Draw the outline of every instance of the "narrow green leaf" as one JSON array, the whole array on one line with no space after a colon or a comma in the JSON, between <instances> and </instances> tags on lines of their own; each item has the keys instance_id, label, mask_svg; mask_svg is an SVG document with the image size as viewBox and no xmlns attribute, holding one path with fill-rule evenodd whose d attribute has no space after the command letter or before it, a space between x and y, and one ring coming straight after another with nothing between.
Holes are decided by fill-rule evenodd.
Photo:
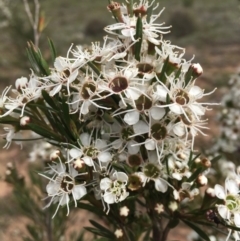
<instances>
[{"instance_id":1,"label":"narrow green leaf","mask_svg":"<svg viewBox=\"0 0 240 241\"><path fill-rule=\"evenodd\" d=\"M55 133L51 131L53 130L47 129L45 128L35 124L31 123L29 123L28 126L32 131L46 138L50 139L54 139L56 141L62 142L62 139Z\"/></svg>"},{"instance_id":2,"label":"narrow green leaf","mask_svg":"<svg viewBox=\"0 0 240 241\"><path fill-rule=\"evenodd\" d=\"M19 124L19 119L17 119L13 117L8 115L9 116L1 117L0 119L0 123L3 124L9 124L14 125L15 124Z\"/></svg>"},{"instance_id":3,"label":"narrow green leaf","mask_svg":"<svg viewBox=\"0 0 240 241\"><path fill-rule=\"evenodd\" d=\"M204 231L193 223L189 221L185 220L182 220L183 222L191 228L197 233L198 233L198 235L206 241L210 241L209 237L206 233L205 231Z\"/></svg>"},{"instance_id":4,"label":"narrow green leaf","mask_svg":"<svg viewBox=\"0 0 240 241\"><path fill-rule=\"evenodd\" d=\"M167 68L167 66L169 62L169 55L164 62L164 64L161 71L160 76L159 74L158 79L163 83L167 82L166 81L166 77L165 75Z\"/></svg>"},{"instance_id":5,"label":"narrow green leaf","mask_svg":"<svg viewBox=\"0 0 240 241\"><path fill-rule=\"evenodd\" d=\"M150 235L152 230L150 229L148 229L143 238L143 241L149 241Z\"/></svg>"},{"instance_id":6,"label":"narrow green leaf","mask_svg":"<svg viewBox=\"0 0 240 241\"><path fill-rule=\"evenodd\" d=\"M204 168L200 168L200 167L197 169L196 170L187 180L187 182L191 182L196 179L198 175L204 171Z\"/></svg>"},{"instance_id":7,"label":"narrow green leaf","mask_svg":"<svg viewBox=\"0 0 240 241\"><path fill-rule=\"evenodd\" d=\"M139 61L140 61L141 48L142 44L143 27L142 22L142 18L139 16L137 20L136 27L136 36L135 34L134 38L139 41L134 45L134 51L135 59Z\"/></svg>"},{"instance_id":8,"label":"narrow green leaf","mask_svg":"<svg viewBox=\"0 0 240 241\"><path fill-rule=\"evenodd\" d=\"M177 71L175 75L175 79L177 79L180 75L182 71L182 66L180 66L180 67Z\"/></svg>"},{"instance_id":9,"label":"narrow green leaf","mask_svg":"<svg viewBox=\"0 0 240 241\"><path fill-rule=\"evenodd\" d=\"M55 110L59 111L59 108L57 104L55 103L54 98L50 97L48 93L44 90L42 90L42 95L44 99L47 103L47 104L53 108Z\"/></svg>"},{"instance_id":10,"label":"narrow green leaf","mask_svg":"<svg viewBox=\"0 0 240 241\"><path fill-rule=\"evenodd\" d=\"M89 220L90 223L94 226L102 231L107 232L105 233L109 233L109 235L114 235L111 231L106 228L93 220Z\"/></svg>"},{"instance_id":11,"label":"narrow green leaf","mask_svg":"<svg viewBox=\"0 0 240 241\"><path fill-rule=\"evenodd\" d=\"M218 161L220 158L221 160L222 155L219 155L215 157L210 161L212 163Z\"/></svg>"},{"instance_id":12,"label":"narrow green leaf","mask_svg":"<svg viewBox=\"0 0 240 241\"><path fill-rule=\"evenodd\" d=\"M193 77L193 68L191 68L191 65L185 75L185 86L187 86L192 79Z\"/></svg>"},{"instance_id":13,"label":"narrow green leaf","mask_svg":"<svg viewBox=\"0 0 240 241\"><path fill-rule=\"evenodd\" d=\"M68 126L69 124L70 126L70 117L69 110L69 106L66 102L66 99L64 98L62 98L62 102L61 109L63 113L64 120Z\"/></svg>"},{"instance_id":14,"label":"narrow green leaf","mask_svg":"<svg viewBox=\"0 0 240 241\"><path fill-rule=\"evenodd\" d=\"M102 237L109 238L107 239L113 240L115 239L115 235L112 233L105 232L101 230L90 227L84 227L85 229L93 233Z\"/></svg>"},{"instance_id":15,"label":"narrow green leaf","mask_svg":"<svg viewBox=\"0 0 240 241\"><path fill-rule=\"evenodd\" d=\"M89 204L81 202L82 203L78 203L77 206L79 208L87 210L94 213L99 216L103 216L107 215L101 210L102 209L96 208L96 206L93 206Z\"/></svg>"},{"instance_id":16,"label":"narrow green leaf","mask_svg":"<svg viewBox=\"0 0 240 241\"><path fill-rule=\"evenodd\" d=\"M57 53L54 45L51 39L48 38L48 42L50 49L52 61L54 62L57 56Z\"/></svg>"}]
</instances>

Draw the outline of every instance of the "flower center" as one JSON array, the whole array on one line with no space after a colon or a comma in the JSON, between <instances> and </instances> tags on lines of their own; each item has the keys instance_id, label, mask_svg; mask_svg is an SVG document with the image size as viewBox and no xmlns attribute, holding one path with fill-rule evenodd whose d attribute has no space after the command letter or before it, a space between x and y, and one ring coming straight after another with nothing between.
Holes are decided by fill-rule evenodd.
<instances>
[{"instance_id":1,"label":"flower center","mask_svg":"<svg viewBox=\"0 0 240 241\"><path fill-rule=\"evenodd\" d=\"M70 75L71 74L69 69L64 69L66 70L62 71L62 77L65 79L67 79Z\"/></svg>"},{"instance_id":2,"label":"flower center","mask_svg":"<svg viewBox=\"0 0 240 241\"><path fill-rule=\"evenodd\" d=\"M68 175L65 175L62 179L60 186L61 188L64 192L71 193L72 190L75 184L74 179Z\"/></svg>"},{"instance_id":3,"label":"flower center","mask_svg":"<svg viewBox=\"0 0 240 241\"><path fill-rule=\"evenodd\" d=\"M116 77L109 83L109 87L113 92L118 93L119 93L127 89L128 85L128 82L126 78L124 77L118 76L120 77Z\"/></svg>"},{"instance_id":4,"label":"flower center","mask_svg":"<svg viewBox=\"0 0 240 241\"><path fill-rule=\"evenodd\" d=\"M140 156L136 154L132 154L134 155L131 155L128 157L128 161L127 161L130 166L133 167L139 166L142 162L142 160Z\"/></svg>"},{"instance_id":5,"label":"flower center","mask_svg":"<svg viewBox=\"0 0 240 241\"><path fill-rule=\"evenodd\" d=\"M231 195L227 195L226 200L226 204L227 208L231 211L235 210L240 207L240 200L238 196Z\"/></svg>"},{"instance_id":6,"label":"flower center","mask_svg":"<svg viewBox=\"0 0 240 241\"><path fill-rule=\"evenodd\" d=\"M161 171L159 167L152 163L147 163L143 168L143 172L146 177L153 179L158 178L161 173Z\"/></svg>"},{"instance_id":7,"label":"flower center","mask_svg":"<svg viewBox=\"0 0 240 241\"><path fill-rule=\"evenodd\" d=\"M159 141L164 139L167 135L167 131L166 127L162 126L160 123L156 123L152 125L151 128L151 135L155 140Z\"/></svg>"},{"instance_id":8,"label":"flower center","mask_svg":"<svg viewBox=\"0 0 240 241\"><path fill-rule=\"evenodd\" d=\"M174 92L173 96L175 100L175 102L179 104L180 105L184 105L188 103L190 99L189 98L188 94L184 91L182 89L178 89Z\"/></svg>"},{"instance_id":9,"label":"flower center","mask_svg":"<svg viewBox=\"0 0 240 241\"><path fill-rule=\"evenodd\" d=\"M122 140L128 141L132 138L129 137L135 133L133 131L132 128L128 127L127 128L123 128L121 132L121 136Z\"/></svg>"},{"instance_id":10,"label":"flower center","mask_svg":"<svg viewBox=\"0 0 240 241\"><path fill-rule=\"evenodd\" d=\"M125 186L127 184L118 180L115 180L112 184L111 189L110 187L110 192L114 194L115 196L115 197L116 200L114 201L118 202L121 198L122 194L124 193L126 189Z\"/></svg>"},{"instance_id":11,"label":"flower center","mask_svg":"<svg viewBox=\"0 0 240 241\"><path fill-rule=\"evenodd\" d=\"M152 106L152 102L150 98L149 98L144 95L142 95L135 101L136 105L136 109L139 111L149 110Z\"/></svg>"},{"instance_id":12,"label":"flower center","mask_svg":"<svg viewBox=\"0 0 240 241\"><path fill-rule=\"evenodd\" d=\"M142 183L140 178L139 177L139 176L133 174L129 176L128 183L128 188L132 191L134 191L140 189L142 187Z\"/></svg>"},{"instance_id":13,"label":"flower center","mask_svg":"<svg viewBox=\"0 0 240 241\"><path fill-rule=\"evenodd\" d=\"M86 100L90 98L92 94L96 91L96 87L95 83L91 82L86 82L82 87L81 92L81 96L84 97L82 98Z\"/></svg>"},{"instance_id":14,"label":"flower center","mask_svg":"<svg viewBox=\"0 0 240 241\"><path fill-rule=\"evenodd\" d=\"M85 147L83 151L85 155L93 158L94 160L96 158L99 152L97 148L90 146L89 147Z\"/></svg>"},{"instance_id":15,"label":"flower center","mask_svg":"<svg viewBox=\"0 0 240 241\"><path fill-rule=\"evenodd\" d=\"M153 70L153 66L147 63L141 63L137 64L137 67L140 73L151 73Z\"/></svg>"}]
</instances>

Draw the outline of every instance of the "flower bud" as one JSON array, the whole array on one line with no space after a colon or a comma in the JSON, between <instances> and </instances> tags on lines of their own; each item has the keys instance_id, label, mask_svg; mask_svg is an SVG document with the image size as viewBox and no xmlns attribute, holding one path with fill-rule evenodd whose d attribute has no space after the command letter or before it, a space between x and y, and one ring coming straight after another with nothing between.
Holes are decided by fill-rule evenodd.
<instances>
[{"instance_id":1,"label":"flower bud","mask_svg":"<svg viewBox=\"0 0 240 241\"><path fill-rule=\"evenodd\" d=\"M154 209L158 214L162 214L160 213L164 212L164 208L163 204L157 203Z\"/></svg>"},{"instance_id":2,"label":"flower bud","mask_svg":"<svg viewBox=\"0 0 240 241\"><path fill-rule=\"evenodd\" d=\"M20 126L26 126L30 121L31 120L29 116L23 116L20 120Z\"/></svg>"},{"instance_id":3,"label":"flower bud","mask_svg":"<svg viewBox=\"0 0 240 241\"><path fill-rule=\"evenodd\" d=\"M124 206L120 208L120 216L122 216L127 217L129 213L130 210L129 209L127 206Z\"/></svg>"},{"instance_id":4,"label":"flower bud","mask_svg":"<svg viewBox=\"0 0 240 241\"><path fill-rule=\"evenodd\" d=\"M178 208L178 206L177 202L173 201L169 203L168 208L173 212L177 210Z\"/></svg>"},{"instance_id":5,"label":"flower bud","mask_svg":"<svg viewBox=\"0 0 240 241\"><path fill-rule=\"evenodd\" d=\"M13 169L13 163L11 162L9 162L6 164L7 168L12 169Z\"/></svg>"},{"instance_id":6,"label":"flower bud","mask_svg":"<svg viewBox=\"0 0 240 241\"><path fill-rule=\"evenodd\" d=\"M199 63L195 63L191 65L191 67L193 71L193 77L197 78L197 76L198 78L201 74L202 76L203 70L200 64Z\"/></svg>"},{"instance_id":7,"label":"flower bud","mask_svg":"<svg viewBox=\"0 0 240 241\"><path fill-rule=\"evenodd\" d=\"M216 196L215 191L214 189L209 187L209 188L206 189L205 194L209 196L210 197L214 198Z\"/></svg>"},{"instance_id":8,"label":"flower bud","mask_svg":"<svg viewBox=\"0 0 240 241\"><path fill-rule=\"evenodd\" d=\"M114 233L117 239L123 237L123 233L122 229L116 229L116 231Z\"/></svg>"},{"instance_id":9,"label":"flower bud","mask_svg":"<svg viewBox=\"0 0 240 241\"><path fill-rule=\"evenodd\" d=\"M202 165L208 168L212 167L211 166L211 162L206 158L202 158L201 161Z\"/></svg>"},{"instance_id":10,"label":"flower bud","mask_svg":"<svg viewBox=\"0 0 240 241\"><path fill-rule=\"evenodd\" d=\"M206 178L207 177L201 174L197 177L197 181L199 185L203 186L207 185L208 181L208 179Z\"/></svg>"},{"instance_id":11,"label":"flower bud","mask_svg":"<svg viewBox=\"0 0 240 241\"><path fill-rule=\"evenodd\" d=\"M112 12L113 16L117 19L118 19L119 22L124 22L123 18L122 17L121 7L119 3L117 2L113 2L107 6L107 9Z\"/></svg>"}]
</instances>

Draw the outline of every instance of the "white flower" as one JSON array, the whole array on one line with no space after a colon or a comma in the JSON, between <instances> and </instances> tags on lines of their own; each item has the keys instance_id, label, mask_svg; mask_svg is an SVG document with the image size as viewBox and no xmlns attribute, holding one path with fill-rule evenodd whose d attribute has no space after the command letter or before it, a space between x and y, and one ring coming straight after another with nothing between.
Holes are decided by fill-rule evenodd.
<instances>
[{"instance_id":1,"label":"white flower","mask_svg":"<svg viewBox=\"0 0 240 241\"><path fill-rule=\"evenodd\" d=\"M232 220L235 225L235 226L240 227L240 204L239 187L237 181L232 179L227 178L225 181L225 188L217 183L214 188L216 196L217 197L225 201L225 205L221 204L217 206L218 212L219 214L223 219L231 221Z\"/></svg>"},{"instance_id":2,"label":"white flower","mask_svg":"<svg viewBox=\"0 0 240 241\"><path fill-rule=\"evenodd\" d=\"M101 189L103 193L102 196L103 200L107 203L108 207L107 214L109 211L109 204L117 203L122 201L128 197L129 193L128 191L127 193L126 187L128 180L128 176L123 172L114 172L109 178L107 177L101 179L100 184L100 189Z\"/></svg>"},{"instance_id":3,"label":"white flower","mask_svg":"<svg viewBox=\"0 0 240 241\"><path fill-rule=\"evenodd\" d=\"M169 107L172 112L179 115L183 114L190 123L191 121L185 111L190 111L199 121L200 117L198 116L204 116L206 109L205 105L213 105L216 103L200 103L196 101L204 96L211 94L212 92L205 94L203 90L199 87L194 85L194 82L189 82L189 84L185 85L184 75L182 75L177 79L173 76L168 76L169 87L168 87L158 79L159 84L156 86L156 90L155 95L159 97L159 101L167 102L167 95L170 99L170 103L165 105L160 105L163 107Z\"/></svg>"},{"instance_id":4,"label":"white flower","mask_svg":"<svg viewBox=\"0 0 240 241\"><path fill-rule=\"evenodd\" d=\"M3 109L6 101L7 100L7 96L6 96L8 92L11 88L11 86L9 86L4 89L0 98L0 110L0 114L2 114L2 110L1 109Z\"/></svg>"},{"instance_id":5,"label":"white flower","mask_svg":"<svg viewBox=\"0 0 240 241\"><path fill-rule=\"evenodd\" d=\"M121 7L121 17L119 17L120 22L105 27L105 31L112 34L119 35L120 38L130 38L133 42L137 40L133 37L136 33L136 28L138 16L137 18L134 14L131 18L128 14L125 14L128 12L126 6ZM158 39L159 38L159 34L164 34L170 32L168 31L164 31L164 29L168 29L171 27L165 27L161 26L165 23L160 24L158 23L154 23L159 17L163 11L165 9L163 9L156 15L151 15L148 22L146 16L142 16L143 34L143 39L147 39L149 41L155 44L159 44L160 43ZM145 7L145 8L150 6L147 5L143 6ZM120 32L121 34L117 33Z\"/></svg>"},{"instance_id":6,"label":"white flower","mask_svg":"<svg viewBox=\"0 0 240 241\"><path fill-rule=\"evenodd\" d=\"M109 162L112 160L112 156L110 152L106 151L105 150L107 146L107 142L105 140L99 139L93 141L91 136L87 133L86 132L81 134L79 139L80 139L81 146L80 148L76 147L71 149L69 153L72 158L71 160L79 158L84 161L86 165L95 167L94 162L94 160L98 160L100 162Z\"/></svg>"},{"instance_id":7,"label":"white flower","mask_svg":"<svg viewBox=\"0 0 240 241\"><path fill-rule=\"evenodd\" d=\"M39 174L42 176L48 179L49 179L49 183L47 184L46 189L47 192L49 197L52 197L51 198L50 202L45 206L48 207L53 203L57 203L58 201L58 205L53 217L55 216L60 206L62 206L66 205L67 207L67 216L69 213L69 207L70 197L71 195L73 199L75 204L75 207L77 207L77 200L81 199L87 192L86 187L82 184L76 184L75 179L76 176L78 176L78 172L71 166L69 164L67 172L65 164L59 163L58 164L50 166L49 166L52 171L53 171L54 175L50 178L43 174Z\"/></svg>"},{"instance_id":8,"label":"white flower","mask_svg":"<svg viewBox=\"0 0 240 241\"><path fill-rule=\"evenodd\" d=\"M149 162L148 162L142 165L141 172L139 172L135 173L140 177L143 184L143 186L145 186L147 182L152 181L150 180L154 181L156 190L161 192L164 193L167 191L169 183L163 178L164 173L163 168L163 166L157 161L157 157L154 152L150 152L149 157Z\"/></svg>"},{"instance_id":9,"label":"white flower","mask_svg":"<svg viewBox=\"0 0 240 241\"><path fill-rule=\"evenodd\" d=\"M16 131L14 126L8 126L10 127L6 127L2 128L8 133L4 134L2 135L4 135L7 142L3 148L4 148L8 149L10 146L14 138L15 139L22 139L23 136L22 135L21 131ZM22 147L22 142L21 140L17 140L17 141L14 142Z\"/></svg>"}]
</instances>

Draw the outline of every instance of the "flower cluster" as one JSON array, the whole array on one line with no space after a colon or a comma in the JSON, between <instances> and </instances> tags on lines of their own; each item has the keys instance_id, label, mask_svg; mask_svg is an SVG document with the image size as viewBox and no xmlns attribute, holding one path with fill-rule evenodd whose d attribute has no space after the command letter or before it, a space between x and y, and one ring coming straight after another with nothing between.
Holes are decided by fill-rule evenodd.
<instances>
[{"instance_id":1,"label":"flower cluster","mask_svg":"<svg viewBox=\"0 0 240 241\"><path fill-rule=\"evenodd\" d=\"M240 90L239 92L240 84L240 71L233 75L229 81L230 88L227 93L223 96L222 101L222 109L220 114L218 118L220 123L220 135L216 143L212 149L212 151L218 151L228 153L233 153L239 151L240 146L239 145L239 141L240 141L239 137L240 115Z\"/></svg>"},{"instance_id":2,"label":"flower cluster","mask_svg":"<svg viewBox=\"0 0 240 241\"><path fill-rule=\"evenodd\" d=\"M74 201L75 207L83 197L94 205L99 204L107 214L111 211L111 205L117 203L124 207L127 201L136 198L144 199L148 208L157 213L166 212L170 215L187 202L193 200L200 193L199 188L208 183L204 173L211 165L210 161L194 152L194 139L199 134L204 134L207 123L204 117L210 103L201 102L201 98L212 93L204 93L203 89L195 84L196 80L203 72L200 64L184 59L185 50L163 39L163 35L170 29L156 22L162 13L149 15L150 9L157 9L146 0L141 0L140 3L121 5L113 1L108 8L118 22L104 29L114 37L105 36L102 46L98 41L87 48L71 46L66 57L56 57L54 46L50 43L54 59L53 67L49 68L40 51L30 44L28 52L33 68L29 79L23 77L16 80L13 95L9 95L10 86L4 90L0 99L0 123L11 125L6 131L7 147L15 140L19 141L22 132L30 130L53 145L59 148L50 155L50 163L46 172L41 174L49 180L46 190L50 200L49 204L58 203L56 213L60 206L66 205L69 213L70 200ZM228 198L227 193L223 198ZM155 202L151 197L156 197Z\"/></svg>"}]
</instances>

